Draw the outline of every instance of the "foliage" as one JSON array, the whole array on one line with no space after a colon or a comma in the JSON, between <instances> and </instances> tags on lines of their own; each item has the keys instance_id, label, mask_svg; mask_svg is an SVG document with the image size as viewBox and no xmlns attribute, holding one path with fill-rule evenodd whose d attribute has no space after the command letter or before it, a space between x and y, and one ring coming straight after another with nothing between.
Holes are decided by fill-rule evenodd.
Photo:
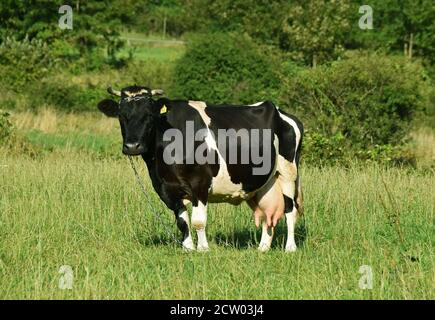
<instances>
[{"instance_id":1,"label":"foliage","mask_svg":"<svg viewBox=\"0 0 435 320\"><path fill-rule=\"evenodd\" d=\"M167 63L153 60L146 61L136 61L129 64L120 71L120 78L118 82L119 86L135 84L146 86L153 88L161 88L170 96L172 96L171 88L172 76L172 66Z\"/></svg>"},{"instance_id":2,"label":"foliage","mask_svg":"<svg viewBox=\"0 0 435 320\"><path fill-rule=\"evenodd\" d=\"M406 58L398 57L389 57L378 54L354 53L344 60L335 62L329 67L325 66L310 70L305 69L282 79L284 84L280 101L301 116L309 132L317 132L307 139L307 144L316 155L315 157L330 159L335 158L348 149L361 158L375 158L382 150L393 156L398 151L376 146L402 146L406 141L412 120L418 111L422 110L430 102L427 94L430 82L423 69L418 63L411 63Z\"/></svg>"},{"instance_id":3,"label":"foliage","mask_svg":"<svg viewBox=\"0 0 435 320\"><path fill-rule=\"evenodd\" d=\"M6 112L0 111L0 154L10 154L8 155L16 154L29 156L34 157L37 155L38 148L29 143L29 141L19 133L17 131L10 119L10 114Z\"/></svg>"},{"instance_id":4,"label":"foliage","mask_svg":"<svg viewBox=\"0 0 435 320\"><path fill-rule=\"evenodd\" d=\"M256 44L248 36L235 34L224 34L217 33L193 37L189 42L184 56L176 62L174 73L174 95L180 98L199 99L215 103L249 103L272 98L279 87L279 80L277 72L279 62L274 53Z\"/></svg>"},{"instance_id":5,"label":"foliage","mask_svg":"<svg viewBox=\"0 0 435 320\"><path fill-rule=\"evenodd\" d=\"M67 82L65 83L57 81L55 78L38 83L33 90L35 94L31 102L30 108L37 109L40 107L48 105L56 107L56 108L67 112L74 111L83 111L92 110L101 98L101 88L93 88L89 85L85 86L81 86Z\"/></svg>"},{"instance_id":6,"label":"foliage","mask_svg":"<svg viewBox=\"0 0 435 320\"><path fill-rule=\"evenodd\" d=\"M8 140L12 133L12 124L9 119L9 114L5 112L1 112L0 110L0 144L6 143L7 138Z\"/></svg>"},{"instance_id":7,"label":"foliage","mask_svg":"<svg viewBox=\"0 0 435 320\"><path fill-rule=\"evenodd\" d=\"M0 73L2 76L0 81L7 89L19 92L26 89L27 84L38 81L44 77L56 67L57 60L51 55L50 50L46 43L38 39L34 39L30 40L26 37L21 41L16 40L8 37L0 45Z\"/></svg>"},{"instance_id":8,"label":"foliage","mask_svg":"<svg viewBox=\"0 0 435 320\"><path fill-rule=\"evenodd\" d=\"M338 56L343 50L342 44L344 37L349 29L348 12L349 14L349 1L337 0L328 1L324 0L309 1L303 0L293 1L288 14L283 24L283 28L280 41L281 48L291 52L294 59L298 61L302 61L315 67L318 62L322 62L330 60Z\"/></svg>"},{"instance_id":9,"label":"foliage","mask_svg":"<svg viewBox=\"0 0 435 320\"><path fill-rule=\"evenodd\" d=\"M184 5L185 22L187 31L204 32L210 32L210 30L217 32L231 32L246 33L251 37L267 44L277 44L279 40L279 36L282 23L290 6L289 1L283 0L274 1L260 0L245 0L241 1L225 0L207 0L203 1L187 0Z\"/></svg>"},{"instance_id":10,"label":"foliage","mask_svg":"<svg viewBox=\"0 0 435 320\"><path fill-rule=\"evenodd\" d=\"M435 109L435 91L430 84L429 76L434 69L434 31L432 2L426 1L372 0L374 30L361 30L358 26L360 2L355 0L336 1L316 0L301 1L207 0L119 0L75 1L71 3L74 16L73 30L61 30L58 26L60 1L31 0L26 3L7 0L0 2L0 104L2 109L13 110L38 109L50 106L63 111L94 111L96 102L104 96L106 86L120 87L135 83L164 89L170 98L204 99L212 103L251 103L262 100L271 100L289 109L303 120L307 128L305 140L306 160L316 162L358 158L368 160L393 161L409 157L404 147L411 122L433 128ZM147 40L161 37L165 20L167 35L184 37L187 42L187 51L183 57L184 46L168 47ZM126 48L119 34L139 34L140 45L135 52L130 42ZM370 55L351 53L349 49L365 48L379 53ZM318 70L308 70L304 65L318 65ZM404 50L408 59L388 55L403 54ZM141 39L146 34L153 34L149 39ZM428 71L423 71L420 60Z\"/></svg>"},{"instance_id":11,"label":"foliage","mask_svg":"<svg viewBox=\"0 0 435 320\"><path fill-rule=\"evenodd\" d=\"M164 20L166 27L166 35L179 36L192 32L236 32L248 35L257 41L269 45L273 45L292 53L292 57L309 65L313 63L313 57L319 63L340 57L342 49L377 49L382 48L392 52L403 52L405 44L408 49L412 44L414 56L421 57L429 68L433 68L435 53L433 35L435 31L433 22L435 13L431 0L372 0L369 4L373 9L374 30L362 30L358 27L360 0L333 1L319 0L276 1L256 0L206 0L202 1L190 0L115 0L75 1L71 4L74 15L74 30L61 30L57 25L60 15L57 10L65 2L60 0L31 0L24 2L5 0L0 3L0 18L2 25L0 32L0 42L8 36L13 36L20 40L28 35L30 39L36 38L44 40L50 45L55 43L56 51L64 59L76 59L80 56L86 55L98 48L103 48L110 61L124 45L119 36L121 30L132 30L150 34L163 34Z\"/></svg>"},{"instance_id":12,"label":"foliage","mask_svg":"<svg viewBox=\"0 0 435 320\"><path fill-rule=\"evenodd\" d=\"M166 35L178 37L182 35L186 30L189 23L185 8L183 1L175 0L167 0L163 1L148 1L148 3L142 6L134 20L133 23L136 30L150 34L156 34L163 35L163 29L165 28Z\"/></svg>"},{"instance_id":13,"label":"foliage","mask_svg":"<svg viewBox=\"0 0 435 320\"><path fill-rule=\"evenodd\" d=\"M0 15L2 22L2 29L0 33L0 41L10 35L20 40L27 37L40 39L49 45L56 42L56 51L63 57L75 57L88 54L98 48L104 48L108 57L112 59L123 44L119 37L119 30L127 8L123 5L133 1L117 1L115 6L109 5L107 0L83 1L76 1L72 7L73 11L73 30L63 30L57 25L61 15L57 10L66 3L61 0L32 0L24 2L18 2L10 0L5 0L0 3Z\"/></svg>"},{"instance_id":14,"label":"foliage","mask_svg":"<svg viewBox=\"0 0 435 320\"><path fill-rule=\"evenodd\" d=\"M384 48L390 51L401 52L405 52L409 56L416 56L422 58L427 65L433 65L435 61L435 42L433 36L435 32L435 25L433 22L435 18L435 12L433 6L433 1L427 0L371 0L370 5L373 9L373 30L360 30L357 23L352 23L352 29L345 41L345 45L350 48L358 48L375 49ZM361 4L361 1L353 0L350 15L350 20L357 21L359 18L358 9Z\"/></svg>"},{"instance_id":15,"label":"foliage","mask_svg":"<svg viewBox=\"0 0 435 320\"><path fill-rule=\"evenodd\" d=\"M325 136L320 133L307 130L304 134L303 143L303 160L311 164L323 165L328 164L332 165L338 162L343 162L344 158L346 157L344 144L345 142L345 137L340 133L330 136Z\"/></svg>"}]
</instances>

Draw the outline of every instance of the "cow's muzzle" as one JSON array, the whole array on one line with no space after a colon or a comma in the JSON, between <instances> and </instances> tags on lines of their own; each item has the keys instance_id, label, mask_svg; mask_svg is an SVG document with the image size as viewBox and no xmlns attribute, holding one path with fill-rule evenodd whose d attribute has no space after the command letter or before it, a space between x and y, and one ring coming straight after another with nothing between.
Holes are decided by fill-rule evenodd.
<instances>
[{"instance_id":1,"label":"cow's muzzle","mask_svg":"<svg viewBox=\"0 0 435 320\"><path fill-rule=\"evenodd\" d=\"M123 148L122 152L126 155L139 155L143 153L144 153L144 147L142 144L138 143L125 143L123 146Z\"/></svg>"}]
</instances>

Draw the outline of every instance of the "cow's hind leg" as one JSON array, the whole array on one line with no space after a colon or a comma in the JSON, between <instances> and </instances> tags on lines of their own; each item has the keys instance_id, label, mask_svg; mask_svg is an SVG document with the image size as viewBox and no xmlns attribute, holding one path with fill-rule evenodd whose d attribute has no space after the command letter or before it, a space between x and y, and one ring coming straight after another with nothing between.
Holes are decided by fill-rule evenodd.
<instances>
[{"instance_id":1,"label":"cow's hind leg","mask_svg":"<svg viewBox=\"0 0 435 320\"><path fill-rule=\"evenodd\" d=\"M287 240L285 248L286 253L287 252L292 252L296 251L297 248L295 240L294 233L295 226L297 215L297 210L293 199L288 197L284 195L285 207L285 211L287 226Z\"/></svg>"},{"instance_id":2,"label":"cow's hind leg","mask_svg":"<svg viewBox=\"0 0 435 320\"><path fill-rule=\"evenodd\" d=\"M283 216L284 210L284 202L282 196L282 192L275 178L274 178L267 187L265 192L258 194L255 200L248 201L248 203L254 211L255 222L257 227L262 219L262 235L258 249L262 252L268 251L271 247L275 227L280 217Z\"/></svg>"},{"instance_id":3,"label":"cow's hind leg","mask_svg":"<svg viewBox=\"0 0 435 320\"><path fill-rule=\"evenodd\" d=\"M297 218L297 204L295 200L297 195L297 188L298 172L297 167L295 163L291 163L281 158L280 169L280 173L279 180L282 188L284 200L284 212L286 217L287 229L287 240L285 248L285 252L294 252L297 248L294 235L295 226Z\"/></svg>"},{"instance_id":4,"label":"cow's hind leg","mask_svg":"<svg viewBox=\"0 0 435 320\"><path fill-rule=\"evenodd\" d=\"M207 205L198 200L196 207L194 204L192 211L192 225L195 229L197 233L198 239L197 251L208 251L209 247L206 236L206 231L205 231L207 219Z\"/></svg>"},{"instance_id":5,"label":"cow's hind leg","mask_svg":"<svg viewBox=\"0 0 435 320\"><path fill-rule=\"evenodd\" d=\"M195 247L191 236L189 224L189 218L188 213L185 207L182 207L182 208L175 212L177 224L178 228L179 228L183 235L183 240L182 245L185 251L191 251L195 250Z\"/></svg>"}]
</instances>

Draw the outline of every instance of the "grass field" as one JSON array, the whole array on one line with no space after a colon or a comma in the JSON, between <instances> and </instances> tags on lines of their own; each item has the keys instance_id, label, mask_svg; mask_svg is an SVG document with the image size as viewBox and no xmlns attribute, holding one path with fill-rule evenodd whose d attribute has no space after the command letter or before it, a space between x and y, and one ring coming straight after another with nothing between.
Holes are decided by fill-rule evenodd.
<instances>
[{"instance_id":1,"label":"grass field","mask_svg":"<svg viewBox=\"0 0 435 320\"><path fill-rule=\"evenodd\" d=\"M208 253L185 253L172 240L155 218L154 207L163 212L164 222L175 235L179 236L172 213L165 209L150 186L144 166L137 160L149 188L146 199L141 194L127 160L120 155L120 138L116 122L96 115L76 116L58 116L47 112L40 117L25 113L13 115L13 120L19 130L44 152L34 158L0 152L0 298L63 299L111 299L115 298L164 299L210 299L214 298L245 299L374 299L434 299L434 202L435 186L433 170L389 168L359 164L346 168L342 167L318 168L303 166L302 172L305 200L305 217L297 223L298 252L291 254L284 254L285 228L281 220L272 250L264 255L255 250L261 234L254 225L251 213L246 205L235 207L223 204L210 206L207 231L211 249ZM373 290L363 290L358 287L361 265L371 266L373 273ZM64 264L72 267L74 279L70 290L59 289L60 269Z\"/></svg>"},{"instance_id":2,"label":"grass field","mask_svg":"<svg viewBox=\"0 0 435 320\"><path fill-rule=\"evenodd\" d=\"M118 53L119 57L128 57L130 52L131 52L133 58L137 60L153 60L171 63L181 56L184 52L184 42L179 40L171 39L163 39L159 36L153 36L137 33L124 33L121 38L126 42L126 46Z\"/></svg>"}]
</instances>

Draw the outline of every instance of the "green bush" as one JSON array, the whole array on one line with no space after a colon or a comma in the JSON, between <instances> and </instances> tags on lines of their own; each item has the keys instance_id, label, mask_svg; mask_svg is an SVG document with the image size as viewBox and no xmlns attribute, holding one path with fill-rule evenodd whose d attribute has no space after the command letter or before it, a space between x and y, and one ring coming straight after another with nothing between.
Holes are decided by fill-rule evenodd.
<instances>
[{"instance_id":1,"label":"green bush","mask_svg":"<svg viewBox=\"0 0 435 320\"><path fill-rule=\"evenodd\" d=\"M14 129L13 125L9 119L9 113L0 111L0 153L5 152L9 154L16 154L25 155L33 157L37 156L39 150L31 145L26 138L21 135Z\"/></svg>"},{"instance_id":2,"label":"green bush","mask_svg":"<svg viewBox=\"0 0 435 320\"><path fill-rule=\"evenodd\" d=\"M59 79L53 78L38 83L33 87L31 87L31 91L34 92L33 98L30 102L30 108L35 110L48 105L60 110L67 112L76 111L84 111L95 110L96 104L100 101L103 90L92 86L88 84L83 86L67 82L59 81Z\"/></svg>"},{"instance_id":3,"label":"green bush","mask_svg":"<svg viewBox=\"0 0 435 320\"><path fill-rule=\"evenodd\" d=\"M402 146L406 142L413 117L430 103L428 94L430 85L429 80L420 64L408 60L402 57L394 57L377 54L351 53L346 60L337 61L328 66L324 66L314 69L304 69L290 75L283 75L282 81L283 87L280 100L284 105L303 119L307 132L311 136L307 141L307 152L313 152L318 158L335 158L342 150L360 158L376 160L377 157L382 160L398 158L397 146Z\"/></svg>"},{"instance_id":4,"label":"green bush","mask_svg":"<svg viewBox=\"0 0 435 320\"><path fill-rule=\"evenodd\" d=\"M213 103L249 103L272 98L276 93L279 87L278 64L277 53L268 52L265 48L259 46L248 37L244 35L215 33L206 35L198 35L191 38L188 42L185 55L177 61L175 68L173 94L180 98L204 100Z\"/></svg>"},{"instance_id":5,"label":"green bush","mask_svg":"<svg viewBox=\"0 0 435 320\"><path fill-rule=\"evenodd\" d=\"M329 137L325 136L320 133L307 131L304 136L303 143L303 157L304 161L311 163L315 163L320 165L329 164L333 164L338 162L342 162L345 157L347 156L345 151L344 144L344 137L342 134L338 133Z\"/></svg>"},{"instance_id":6,"label":"green bush","mask_svg":"<svg viewBox=\"0 0 435 320\"><path fill-rule=\"evenodd\" d=\"M53 70L57 63L57 61L53 56L48 46L43 41L36 39L29 40L27 37L20 42L12 38L6 38L0 45L0 74L2 75L0 82L3 86L15 92L22 92L24 87L28 84L40 80Z\"/></svg>"},{"instance_id":7,"label":"green bush","mask_svg":"<svg viewBox=\"0 0 435 320\"><path fill-rule=\"evenodd\" d=\"M172 80L172 65L170 64L152 60L145 61L136 61L128 63L128 65L119 71L120 78L118 81L117 85L121 86L125 86L134 84L146 86L153 88L159 88L164 89L167 94L172 96L171 88Z\"/></svg>"}]
</instances>

